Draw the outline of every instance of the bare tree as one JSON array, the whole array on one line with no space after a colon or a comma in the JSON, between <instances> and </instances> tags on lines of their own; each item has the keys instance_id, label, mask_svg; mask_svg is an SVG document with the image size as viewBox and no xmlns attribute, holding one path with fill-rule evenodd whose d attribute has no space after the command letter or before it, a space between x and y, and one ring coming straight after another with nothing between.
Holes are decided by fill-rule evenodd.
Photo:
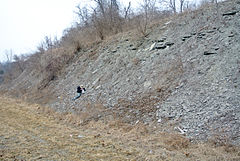
<instances>
[{"instance_id":1,"label":"bare tree","mask_svg":"<svg viewBox=\"0 0 240 161\"><path fill-rule=\"evenodd\" d=\"M140 32L141 32L145 37L147 33L146 33L148 25L152 18L156 10L156 0L143 0L141 6L143 12L137 17L137 27Z\"/></svg>"},{"instance_id":2,"label":"bare tree","mask_svg":"<svg viewBox=\"0 0 240 161\"><path fill-rule=\"evenodd\" d=\"M187 9L185 10L189 10L190 6L190 2L188 0L185 2L184 10Z\"/></svg>"},{"instance_id":3,"label":"bare tree","mask_svg":"<svg viewBox=\"0 0 240 161\"><path fill-rule=\"evenodd\" d=\"M179 0L180 4L180 12L182 13L183 12L183 8L185 0Z\"/></svg>"},{"instance_id":4,"label":"bare tree","mask_svg":"<svg viewBox=\"0 0 240 161\"><path fill-rule=\"evenodd\" d=\"M128 7L124 7L124 17L125 21L129 16L131 7L131 2L129 2Z\"/></svg>"},{"instance_id":5,"label":"bare tree","mask_svg":"<svg viewBox=\"0 0 240 161\"><path fill-rule=\"evenodd\" d=\"M106 0L92 0L97 3L97 7L99 8L100 12L101 13L104 18L105 16L105 12L106 6L105 8L106 2Z\"/></svg>"},{"instance_id":6,"label":"bare tree","mask_svg":"<svg viewBox=\"0 0 240 161\"><path fill-rule=\"evenodd\" d=\"M77 14L80 21L79 23L80 25L82 24L84 26L88 27L89 25L90 16L89 15L89 11L86 6L82 7L80 5L80 4L76 6L77 10L77 11L74 12Z\"/></svg>"},{"instance_id":7,"label":"bare tree","mask_svg":"<svg viewBox=\"0 0 240 161\"><path fill-rule=\"evenodd\" d=\"M163 4L167 6L169 9L170 7L170 11L171 10L175 13L177 13L176 2L176 0L159 0L158 2L161 4Z\"/></svg>"},{"instance_id":8,"label":"bare tree","mask_svg":"<svg viewBox=\"0 0 240 161\"><path fill-rule=\"evenodd\" d=\"M176 0L169 0L169 6L172 10L175 14L177 12L176 9Z\"/></svg>"},{"instance_id":9,"label":"bare tree","mask_svg":"<svg viewBox=\"0 0 240 161\"><path fill-rule=\"evenodd\" d=\"M3 83L4 79L4 68L2 64L1 63L0 61L0 84Z\"/></svg>"},{"instance_id":10,"label":"bare tree","mask_svg":"<svg viewBox=\"0 0 240 161\"><path fill-rule=\"evenodd\" d=\"M93 0L96 4L97 8L93 8L92 7L93 11L91 18L93 23L94 28L95 28L98 35L99 35L100 39L104 39L105 36L109 34L115 34L122 31L122 19L124 18L121 18L119 6L117 0Z\"/></svg>"},{"instance_id":11,"label":"bare tree","mask_svg":"<svg viewBox=\"0 0 240 161\"><path fill-rule=\"evenodd\" d=\"M45 36L44 40L43 44L44 42L45 48L46 50L54 48L53 47L53 42L50 36Z\"/></svg>"},{"instance_id":12,"label":"bare tree","mask_svg":"<svg viewBox=\"0 0 240 161\"><path fill-rule=\"evenodd\" d=\"M22 55L23 56L14 55L13 58L15 65L16 63L16 67L19 71L20 69L20 72L23 72L24 70L24 56Z\"/></svg>"},{"instance_id":13,"label":"bare tree","mask_svg":"<svg viewBox=\"0 0 240 161\"><path fill-rule=\"evenodd\" d=\"M3 75L4 73L4 69L2 63L0 61L0 75ZM0 80L0 82L1 82L1 81Z\"/></svg>"},{"instance_id":14,"label":"bare tree","mask_svg":"<svg viewBox=\"0 0 240 161\"><path fill-rule=\"evenodd\" d=\"M184 1L184 9L182 10L192 10L196 9L196 3L195 2L191 2L188 0L186 1Z\"/></svg>"},{"instance_id":15,"label":"bare tree","mask_svg":"<svg viewBox=\"0 0 240 161\"><path fill-rule=\"evenodd\" d=\"M51 49L58 47L60 44L60 43L56 36L55 36L53 40L50 36L45 36L43 41L37 46L38 52L43 53L48 50Z\"/></svg>"},{"instance_id":16,"label":"bare tree","mask_svg":"<svg viewBox=\"0 0 240 161\"><path fill-rule=\"evenodd\" d=\"M13 79L16 74L15 68L13 60L13 52L11 48L10 50L6 50L5 53L7 60L5 64L5 70L4 77L4 81L8 81L12 79Z\"/></svg>"},{"instance_id":17,"label":"bare tree","mask_svg":"<svg viewBox=\"0 0 240 161\"><path fill-rule=\"evenodd\" d=\"M120 21L121 21L119 10L119 6L118 5L117 0L110 0L110 1L107 7L107 12L108 20L106 21L109 21L109 27L112 32L116 33L119 31L117 30L122 30L121 27Z\"/></svg>"},{"instance_id":18,"label":"bare tree","mask_svg":"<svg viewBox=\"0 0 240 161\"><path fill-rule=\"evenodd\" d=\"M97 34L102 41L105 37L104 36L104 27L102 26L104 26L103 22L105 21L101 21L99 17L98 19L98 14L96 10L94 8L94 11L92 15L92 19L93 25L95 29Z\"/></svg>"},{"instance_id":19,"label":"bare tree","mask_svg":"<svg viewBox=\"0 0 240 161\"><path fill-rule=\"evenodd\" d=\"M8 63L12 62L13 58L13 52L11 48L10 50L6 50L5 53L7 59L7 63Z\"/></svg>"}]
</instances>

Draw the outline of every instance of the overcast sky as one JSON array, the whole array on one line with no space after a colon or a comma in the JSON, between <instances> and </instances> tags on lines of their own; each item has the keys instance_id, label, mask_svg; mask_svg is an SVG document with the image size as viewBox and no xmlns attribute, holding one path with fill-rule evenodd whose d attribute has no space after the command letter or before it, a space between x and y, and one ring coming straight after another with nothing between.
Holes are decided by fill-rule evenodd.
<instances>
[{"instance_id":1,"label":"overcast sky","mask_svg":"<svg viewBox=\"0 0 240 161\"><path fill-rule=\"evenodd\" d=\"M74 21L76 17L74 13L75 7L80 3L78 2L89 4L91 0L0 0L0 62L6 60L6 50L12 50L13 54L17 54L33 53L36 49L37 45L42 41L45 36L49 36L53 37L56 36L59 38L61 37L63 30L71 26ZM138 0L120 0L127 5L129 1L132 1L132 5L136 5Z\"/></svg>"}]
</instances>

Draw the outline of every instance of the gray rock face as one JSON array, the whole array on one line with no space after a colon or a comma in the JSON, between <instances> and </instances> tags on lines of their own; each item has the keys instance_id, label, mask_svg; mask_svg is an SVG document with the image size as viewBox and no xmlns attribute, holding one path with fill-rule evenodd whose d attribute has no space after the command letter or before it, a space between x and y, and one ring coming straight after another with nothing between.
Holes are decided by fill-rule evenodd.
<instances>
[{"instance_id":1,"label":"gray rock face","mask_svg":"<svg viewBox=\"0 0 240 161\"><path fill-rule=\"evenodd\" d=\"M88 55L80 54L82 58L67 69L68 73L64 79L60 80L55 88L60 89L59 94L65 96L61 102L56 101L51 106L61 111L84 111L88 105L101 102L108 109L104 114L96 115L96 119L113 115L119 116L129 123L135 123L140 120L146 123L153 121L158 122L159 126L166 124L170 121L174 121L178 122L178 128L189 137L204 140L216 134L221 134L228 137L234 144L240 144L239 128L240 126L240 98L240 38L239 34L240 28L240 17L236 14L231 14L231 19L225 19L227 13L216 22L216 15L207 10L205 10L203 16L199 10L198 18L192 19L191 13L176 20L176 25L167 24L164 32L158 32L162 29L157 29L150 33L147 40L139 40L139 42L131 42L131 38L125 38L117 43L107 44L114 50L98 47L97 58L92 61L81 61L86 59ZM87 93L78 100L74 102L69 101L75 94L75 87L79 84L84 84L87 89ZM219 5L219 11L224 10L229 7L234 6L239 9L240 5L233 1L229 1ZM182 22L189 22L183 25ZM206 21L207 16L210 20Z\"/></svg>"},{"instance_id":2,"label":"gray rock face","mask_svg":"<svg viewBox=\"0 0 240 161\"><path fill-rule=\"evenodd\" d=\"M240 31L240 25L239 17L234 14L230 14L235 16L227 22L227 26L219 26L222 32L210 31L201 31L201 34L197 34L197 39L205 37L204 38L211 40L205 46L204 42L198 42L198 45L193 42L185 46L195 46L195 48L189 52L183 52L182 58L185 74L182 75L182 84L174 90L170 97L163 103L158 103L159 109L156 117L161 120L179 120L179 126L186 132L189 137L198 138L202 140L205 140L213 135L217 134L226 137L234 143L239 145L240 141L240 88L239 83L240 77L238 60L240 59L240 39L239 34L235 35L231 30ZM203 57L199 55L200 48L209 49L204 52ZM187 51L183 44L180 48L181 51ZM218 44L219 47L214 47L213 43ZM232 6L237 3L232 2ZM229 36L229 32L234 36ZM215 50L219 51L217 54Z\"/></svg>"}]
</instances>

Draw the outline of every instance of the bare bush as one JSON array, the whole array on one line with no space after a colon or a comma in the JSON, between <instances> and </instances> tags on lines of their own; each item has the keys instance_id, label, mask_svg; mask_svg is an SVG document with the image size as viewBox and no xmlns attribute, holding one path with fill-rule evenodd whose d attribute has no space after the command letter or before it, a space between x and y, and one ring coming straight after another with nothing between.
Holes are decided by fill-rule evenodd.
<instances>
[{"instance_id":1,"label":"bare bush","mask_svg":"<svg viewBox=\"0 0 240 161\"><path fill-rule=\"evenodd\" d=\"M105 39L105 37L114 34L118 33L122 31L122 23L123 19L120 14L119 4L117 0L94 0L96 7L91 7L91 9L89 9L85 6L81 7L79 4L77 7L77 11L75 12L79 18L78 26L80 26L82 30L83 29L88 28L92 28L96 31L93 33L96 33L101 40ZM128 11L125 13L128 13L129 9Z\"/></svg>"},{"instance_id":2,"label":"bare bush","mask_svg":"<svg viewBox=\"0 0 240 161\"><path fill-rule=\"evenodd\" d=\"M14 54L13 59L16 65L17 69L21 70L19 71L22 72L23 72L25 68L25 56L24 55L18 56L19 55L15 55Z\"/></svg>"},{"instance_id":3,"label":"bare bush","mask_svg":"<svg viewBox=\"0 0 240 161\"><path fill-rule=\"evenodd\" d=\"M77 9L78 10L73 13L77 14L78 18L79 18L79 22L76 23L80 26L83 26L88 27L90 24L90 16L88 8L86 6L82 7L81 6L79 3L76 7Z\"/></svg>"},{"instance_id":4,"label":"bare bush","mask_svg":"<svg viewBox=\"0 0 240 161\"><path fill-rule=\"evenodd\" d=\"M93 15L93 22L98 34L101 39L104 39L106 36L118 33L122 31L122 22L121 24L122 19L120 15L120 12L117 0L104 1L100 0L95 0L96 4L97 2L97 7L94 11L92 17Z\"/></svg>"},{"instance_id":5,"label":"bare bush","mask_svg":"<svg viewBox=\"0 0 240 161\"><path fill-rule=\"evenodd\" d=\"M4 64L4 73L3 71L4 75L3 77L4 81L5 82L9 82L14 79L16 78L24 71L25 67L25 57L24 55L18 56L19 55L14 55L12 50L10 50L5 52L7 60Z\"/></svg>"},{"instance_id":6,"label":"bare bush","mask_svg":"<svg viewBox=\"0 0 240 161\"><path fill-rule=\"evenodd\" d=\"M71 52L72 54L73 50L77 52L80 51L84 43L83 42L83 41L87 41L87 35L84 39L83 35L84 36L83 32L80 32L82 31L78 29L80 28L69 28L71 29L65 30L65 32L61 40L61 44L63 48L70 50L70 54ZM85 29L84 31L86 31ZM87 31L86 33L88 33Z\"/></svg>"},{"instance_id":7,"label":"bare bush","mask_svg":"<svg viewBox=\"0 0 240 161\"><path fill-rule=\"evenodd\" d=\"M143 0L141 4L141 8L142 12L137 16L136 21L137 30L144 36L148 35L147 34L147 29L149 24L154 18L154 16L157 12L156 4L156 0Z\"/></svg>"},{"instance_id":8,"label":"bare bush","mask_svg":"<svg viewBox=\"0 0 240 161\"><path fill-rule=\"evenodd\" d=\"M38 50L38 52L43 53L48 50L58 47L59 47L60 43L56 36L55 36L53 40L50 36L45 36L43 41L39 44L37 48Z\"/></svg>"},{"instance_id":9,"label":"bare bush","mask_svg":"<svg viewBox=\"0 0 240 161\"><path fill-rule=\"evenodd\" d=\"M61 73L64 68L69 62L73 58L73 54L69 54L69 50L65 50L64 48L55 48L57 49L48 50L43 56L42 54L40 62L41 68L41 74L42 74L44 79L43 79L39 85L39 89L42 89L46 87L49 83L57 78Z\"/></svg>"},{"instance_id":10,"label":"bare bush","mask_svg":"<svg viewBox=\"0 0 240 161\"><path fill-rule=\"evenodd\" d=\"M159 3L167 7L168 9L169 7L171 11L175 14L177 13L177 11L176 0L159 0Z\"/></svg>"}]
</instances>

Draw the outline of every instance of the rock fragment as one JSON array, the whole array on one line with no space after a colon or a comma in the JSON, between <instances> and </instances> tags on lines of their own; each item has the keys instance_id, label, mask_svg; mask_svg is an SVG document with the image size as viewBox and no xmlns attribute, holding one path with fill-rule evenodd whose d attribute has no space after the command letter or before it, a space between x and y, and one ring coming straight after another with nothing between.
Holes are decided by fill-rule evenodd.
<instances>
[{"instance_id":1,"label":"rock fragment","mask_svg":"<svg viewBox=\"0 0 240 161\"><path fill-rule=\"evenodd\" d=\"M216 52L212 51L204 51L204 55L209 55L218 54Z\"/></svg>"},{"instance_id":2,"label":"rock fragment","mask_svg":"<svg viewBox=\"0 0 240 161\"><path fill-rule=\"evenodd\" d=\"M235 15L235 14L239 12L240 11L233 10L235 11L231 11L223 14L223 16Z\"/></svg>"},{"instance_id":3,"label":"rock fragment","mask_svg":"<svg viewBox=\"0 0 240 161\"><path fill-rule=\"evenodd\" d=\"M156 43L155 49L165 49L167 46L165 44L159 43L157 45Z\"/></svg>"},{"instance_id":4,"label":"rock fragment","mask_svg":"<svg viewBox=\"0 0 240 161\"><path fill-rule=\"evenodd\" d=\"M166 42L165 45L167 46L171 46L175 44L172 42Z\"/></svg>"}]
</instances>

